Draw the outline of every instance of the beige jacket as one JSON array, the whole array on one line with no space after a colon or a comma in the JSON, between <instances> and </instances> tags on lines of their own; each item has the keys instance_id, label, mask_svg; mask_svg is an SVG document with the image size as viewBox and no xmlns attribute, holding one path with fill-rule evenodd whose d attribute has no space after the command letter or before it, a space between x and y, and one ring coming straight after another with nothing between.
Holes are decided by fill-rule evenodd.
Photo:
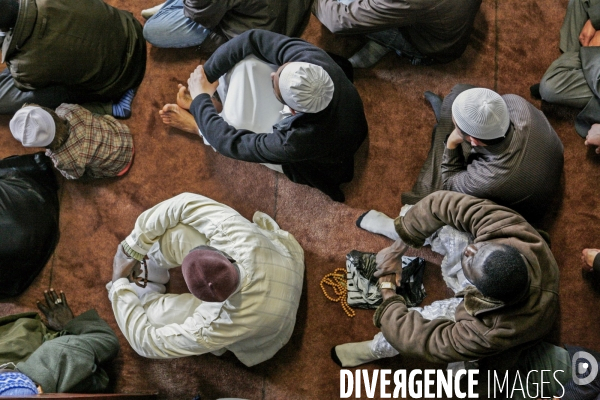
<instances>
[{"instance_id":1,"label":"beige jacket","mask_svg":"<svg viewBox=\"0 0 600 400\"><path fill-rule=\"evenodd\" d=\"M212 352L219 355L229 349L246 366L255 365L270 358L287 343L293 332L303 284L304 264L303 250L291 234L282 230L272 218L260 212L255 212L252 223L230 207L200 195L184 193L156 205L139 216L132 232L126 239L128 253L137 258L146 254L155 243L159 244L162 255L169 267L179 266L190 250L199 245L210 245L234 258L240 270L240 283L237 292L221 303L203 302L188 293L178 295L151 293L138 298L126 278L122 278L109 285L109 295L116 320L124 336L139 355L151 358L175 358Z\"/></svg>"},{"instance_id":2,"label":"beige jacket","mask_svg":"<svg viewBox=\"0 0 600 400\"><path fill-rule=\"evenodd\" d=\"M433 362L447 362L473 360L498 355L498 359L514 357L516 351L543 337L551 330L558 313L559 272L557 264L547 244L537 232L523 217L511 210L491 202L456 192L438 191L421 200L403 217L398 217L395 222L396 229L403 241L414 247L421 247L425 239L442 226L449 225L459 230L470 232L477 242L490 242L514 246L526 258L530 279L530 290L526 297L509 306L485 297L473 286L456 295L464 297L464 301L456 308L455 322L441 319L427 320L415 311L409 311L400 296L389 298L376 311L374 321L391 345L405 356L421 357Z\"/></svg>"}]
</instances>

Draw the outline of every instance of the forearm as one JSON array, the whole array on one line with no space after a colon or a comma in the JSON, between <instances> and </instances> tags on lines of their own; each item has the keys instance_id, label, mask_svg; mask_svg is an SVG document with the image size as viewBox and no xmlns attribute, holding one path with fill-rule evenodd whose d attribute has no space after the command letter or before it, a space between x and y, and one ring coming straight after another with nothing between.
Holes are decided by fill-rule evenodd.
<instances>
[{"instance_id":1,"label":"forearm","mask_svg":"<svg viewBox=\"0 0 600 400\"><path fill-rule=\"evenodd\" d=\"M127 245L134 251L140 255L146 255L152 245L168 230L181 223L190 226L210 239L220 221L235 215L239 215L236 211L207 197L191 193L183 193L175 197L164 201L144 212L137 219L134 230L125 240Z\"/></svg>"},{"instance_id":2,"label":"forearm","mask_svg":"<svg viewBox=\"0 0 600 400\"><path fill-rule=\"evenodd\" d=\"M465 172L467 170L463 152L460 145L452 149L445 148L442 160L441 169L441 173L444 190L456 190L456 185L457 175Z\"/></svg>"},{"instance_id":3,"label":"forearm","mask_svg":"<svg viewBox=\"0 0 600 400\"><path fill-rule=\"evenodd\" d=\"M193 334L178 324L171 324L158 328L152 325L147 318L146 313L139 299L126 279L120 279L114 282L109 294L115 318L123 334L133 349L141 356L151 358L164 359L203 354L218 349L209 347L202 339L201 329L198 333Z\"/></svg>"},{"instance_id":4,"label":"forearm","mask_svg":"<svg viewBox=\"0 0 600 400\"><path fill-rule=\"evenodd\" d=\"M403 241L414 248L422 246L426 238L445 225L448 225L460 231L471 233L479 241L483 241L511 236L522 237L527 236L527 240L539 240L539 236L524 219L522 216L507 208L489 201L460 193L447 191L439 191L425 197L410 209L404 217L398 217L395 221L396 230ZM490 213L495 213L493 218L489 218ZM510 230L502 229L511 226Z\"/></svg>"},{"instance_id":5,"label":"forearm","mask_svg":"<svg viewBox=\"0 0 600 400\"><path fill-rule=\"evenodd\" d=\"M490 354L490 344L478 336L474 331L470 330L468 324L457 324L450 320L444 319L427 320L415 311L409 311L404 302L395 300L397 296L383 303L380 307L384 309L379 318L379 325L384 336L389 343L404 356L423 358L431 362L442 363L471 360Z\"/></svg>"},{"instance_id":6,"label":"forearm","mask_svg":"<svg viewBox=\"0 0 600 400\"><path fill-rule=\"evenodd\" d=\"M309 61L318 65L328 62L329 58L324 51L302 40L262 30L250 30L230 40L218 48L204 65L204 70L209 82L213 82L233 68L239 62L248 56L253 55L265 62L279 66L288 62L299 61Z\"/></svg>"},{"instance_id":7,"label":"forearm","mask_svg":"<svg viewBox=\"0 0 600 400\"><path fill-rule=\"evenodd\" d=\"M221 154L234 159L251 162L264 163L273 163L282 162L283 157L277 157L277 154L268 151L266 141L276 139L273 134L257 133L244 129L237 129L226 122L216 111L208 95L199 95L193 100L190 110L202 134L215 150ZM279 147L283 152L283 143Z\"/></svg>"}]
</instances>

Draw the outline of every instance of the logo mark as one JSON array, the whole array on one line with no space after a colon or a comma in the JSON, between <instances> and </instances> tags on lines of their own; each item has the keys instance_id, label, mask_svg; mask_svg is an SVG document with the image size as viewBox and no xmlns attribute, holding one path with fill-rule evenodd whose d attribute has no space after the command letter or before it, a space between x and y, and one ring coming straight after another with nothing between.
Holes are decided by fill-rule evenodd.
<instances>
[{"instance_id":1,"label":"logo mark","mask_svg":"<svg viewBox=\"0 0 600 400\"><path fill-rule=\"evenodd\" d=\"M584 351L578 351L573 355L572 360L572 377L575 384L580 385L586 385L590 383L595 379L598 374L598 363L596 359L589 353ZM584 374L589 371L588 375L584 377L578 377Z\"/></svg>"}]
</instances>

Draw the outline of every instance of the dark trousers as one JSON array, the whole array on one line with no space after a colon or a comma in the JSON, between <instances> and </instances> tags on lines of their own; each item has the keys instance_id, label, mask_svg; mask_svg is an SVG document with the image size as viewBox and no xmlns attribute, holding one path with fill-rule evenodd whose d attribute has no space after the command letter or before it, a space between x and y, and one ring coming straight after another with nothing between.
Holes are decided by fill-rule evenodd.
<instances>
[{"instance_id":1,"label":"dark trousers","mask_svg":"<svg viewBox=\"0 0 600 400\"><path fill-rule=\"evenodd\" d=\"M436 191L443 189L443 183L441 173L441 166L446 145L445 144L447 136L451 134L454 129L454 125L452 121L452 105L455 99L461 92L475 87L467 84L457 84L443 100L440 119L439 123L433 128L431 146L426 160L411 191L402 193L401 198L402 204L416 204L419 200ZM465 153L465 159L467 159L470 148L466 143L463 143L462 148Z\"/></svg>"},{"instance_id":2,"label":"dark trousers","mask_svg":"<svg viewBox=\"0 0 600 400\"><path fill-rule=\"evenodd\" d=\"M102 98L101 96L78 93L73 92L63 86L51 86L32 91L23 91L17 88L8 68L5 68L0 74L0 114L13 114L18 110L26 103L32 103L53 109L57 108L61 103L81 104L91 111L96 113L112 115L112 102L108 99Z\"/></svg>"}]
</instances>

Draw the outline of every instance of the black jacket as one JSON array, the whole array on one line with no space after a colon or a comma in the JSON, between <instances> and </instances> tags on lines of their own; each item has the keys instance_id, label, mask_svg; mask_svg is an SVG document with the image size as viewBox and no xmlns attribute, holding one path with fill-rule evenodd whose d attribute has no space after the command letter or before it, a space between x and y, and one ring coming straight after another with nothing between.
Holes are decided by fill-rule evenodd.
<instances>
[{"instance_id":1,"label":"black jacket","mask_svg":"<svg viewBox=\"0 0 600 400\"><path fill-rule=\"evenodd\" d=\"M294 182L312 186L324 192L336 201L344 201L344 196L339 188L340 184L351 181L354 167L354 154L366 137L368 129L362 102L356 89L338 65L322 50L300 39L292 39L285 36L262 30L251 30L233 39L218 49L203 66L209 82L213 82L231 69L237 63L252 54L264 61L279 66L288 62L307 62L318 65L325 69L334 83L334 93L331 102L323 111L316 113L298 113L275 124L272 134L254 132L236 129L225 122L217 113L208 94L203 94L195 97L190 109L201 131L210 144L220 153L231 158L252 162L281 164L285 175Z\"/></svg>"}]
</instances>

